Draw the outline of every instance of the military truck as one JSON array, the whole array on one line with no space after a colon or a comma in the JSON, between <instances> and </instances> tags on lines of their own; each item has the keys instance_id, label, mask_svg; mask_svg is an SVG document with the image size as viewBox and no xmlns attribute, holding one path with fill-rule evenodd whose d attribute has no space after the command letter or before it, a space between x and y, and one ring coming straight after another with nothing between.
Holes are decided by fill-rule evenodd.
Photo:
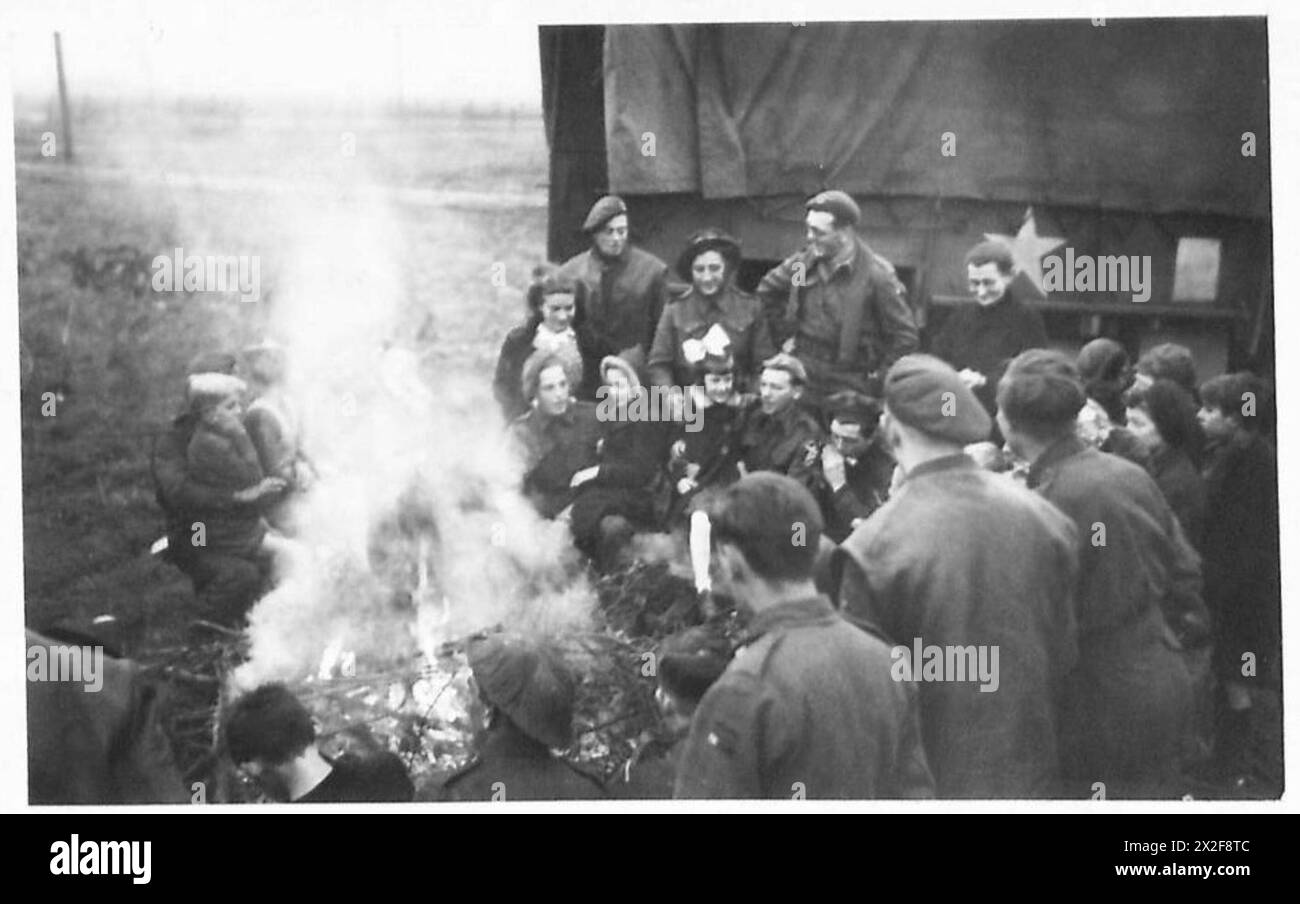
<instances>
[{"instance_id":1,"label":"military truck","mask_svg":"<svg viewBox=\"0 0 1300 904\"><path fill-rule=\"evenodd\" d=\"M586 246L579 228L590 202L607 191L623 195L630 207L634 240L672 263L691 232L708 224L724 228L744 241L743 288L802 243L803 200L825 187L847 189L863 207L862 235L898 269L925 335L932 335L952 306L968 303L963 254L986 234L1012 237L1022 263L1021 286L1043 312L1052 343L1071 349L1100 334L1119 339L1133 355L1162 340L1192 346L1204 375L1245 367L1272 375L1273 343L1267 32L1263 18L1084 20L555 26L540 29L545 121L550 150L548 253L558 261Z\"/></svg>"}]
</instances>

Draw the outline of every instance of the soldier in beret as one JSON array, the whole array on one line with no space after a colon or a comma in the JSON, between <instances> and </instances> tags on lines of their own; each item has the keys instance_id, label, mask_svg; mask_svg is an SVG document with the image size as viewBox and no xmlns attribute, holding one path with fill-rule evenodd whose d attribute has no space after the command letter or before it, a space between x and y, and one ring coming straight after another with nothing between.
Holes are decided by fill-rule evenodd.
<instances>
[{"instance_id":1,"label":"soldier in beret","mask_svg":"<svg viewBox=\"0 0 1300 904\"><path fill-rule=\"evenodd\" d=\"M803 798L816 799L915 798L932 796L932 781L919 740L916 684L892 676L890 648L879 638L848 624L815 588L812 573L823 523L812 495L796 481L775 473L751 474L724 490L709 507L716 588L734 599L750 617L740 649L721 677L707 690L695 711L678 767L674 798Z\"/></svg>"},{"instance_id":2,"label":"soldier in beret","mask_svg":"<svg viewBox=\"0 0 1300 904\"><path fill-rule=\"evenodd\" d=\"M1075 793L1088 794L1096 781L1105 783L1108 796L1156 796L1171 793L1190 699L1190 678L1182 648L1166 620L1165 611L1205 624L1207 616L1201 597L1201 564L1154 480L1139 465L1087 445L1076 433L1076 416L1085 403L1085 387L1073 362L1059 352L1028 350L1012 361L998 386L998 420L1011 451L1029 464L1028 484L1075 522L1080 567L1075 588L1080 658L1066 681L1061 727L1064 772Z\"/></svg>"},{"instance_id":3,"label":"soldier in beret","mask_svg":"<svg viewBox=\"0 0 1300 904\"><path fill-rule=\"evenodd\" d=\"M583 232L591 237L593 247L565 261L559 276L581 282L585 287L585 321L582 327L582 344L589 359L598 361L610 354L643 361L650 347L668 295L668 266L656 256L630 244L628 210L622 198L609 194L594 204L582 226Z\"/></svg>"},{"instance_id":4,"label":"soldier in beret","mask_svg":"<svg viewBox=\"0 0 1300 904\"><path fill-rule=\"evenodd\" d=\"M934 674L911 662L921 682L921 718L924 743L940 797L1031 797L1057 794L1059 775L1055 695L1076 656L1072 594L1078 566L1078 533L1070 520L1035 494L979 467L963 451L964 446L986 438L991 428L991 417L953 367L929 355L908 355L896 362L885 378L882 431L906 477L891 498L841 544L832 561L832 582L848 619L880 630L905 649L972 650L999 657L987 681L970 674Z\"/></svg>"},{"instance_id":5,"label":"soldier in beret","mask_svg":"<svg viewBox=\"0 0 1300 904\"><path fill-rule=\"evenodd\" d=\"M750 387L758 365L774 353L762 307L755 297L737 288L734 281L741 257L740 242L720 230L709 228L696 233L690 239L677 264L677 272L689 285L684 291L674 294L659 320L648 362L652 385L686 386L698 382L700 365L708 352L730 354L736 363L738 383L742 389Z\"/></svg>"},{"instance_id":6,"label":"soldier in beret","mask_svg":"<svg viewBox=\"0 0 1300 904\"><path fill-rule=\"evenodd\" d=\"M764 276L756 292L766 311L774 340L786 351L798 355L808 369L811 402L844 387L877 396L878 377L898 358L919 348L916 321L892 265L869 248L855 230L862 211L846 192L833 190L819 193L806 202L806 245Z\"/></svg>"},{"instance_id":7,"label":"soldier in beret","mask_svg":"<svg viewBox=\"0 0 1300 904\"><path fill-rule=\"evenodd\" d=\"M827 536L835 543L842 542L857 525L883 504L888 497L895 467L895 461L878 428L882 408L876 400L851 390L843 390L827 398L824 408L831 419L829 441L823 445L820 456L821 476L818 495L827 521Z\"/></svg>"},{"instance_id":8,"label":"soldier in beret","mask_svg":"<svg viewBox=\"0 0 1300 904\"><path fill-rule=\"evenodd\" d=\"M822 430L816 419L799 402L808 381L808 375L801 361L792 355L781 353L765 361L760 376L758 398L752 401L746 412L737 447L742 473L770 471L790 476L810 488L816 484Z\"/></svg>"},{"instance_id":9,"label":"soldier in beret","mask_svg":"<svg viewBox=\"0 0 1300 904\"><path fill-rule=\"evenodd\" d=\"M468 658L480 696L475 759L445 780L436 797L448 801L487 801L601 799L607 796L600 781L552 752L572 745L575 680L557 650L517 634L494 634L470 640Z\"/></svg>"}]
</instances>

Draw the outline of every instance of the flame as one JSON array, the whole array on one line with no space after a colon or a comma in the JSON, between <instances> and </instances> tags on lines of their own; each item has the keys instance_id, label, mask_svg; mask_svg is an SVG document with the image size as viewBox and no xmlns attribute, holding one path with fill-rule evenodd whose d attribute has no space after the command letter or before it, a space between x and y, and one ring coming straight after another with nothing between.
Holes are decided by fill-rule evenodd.
<instances>
[{"instance_id":1,"label":"flame","mask_svg":"<svg viewBox=\"0 0 1300 904\"><path fill-rule=\"evenodd\" d=\"M343 641L337 638L325 648L316 672L318 680L329 680L333 675L334 667L338 662L343 651Z\"/></svg>"},{"instance_id":2,"label":"flame","mask_svg":"<svg viewBox=\"0 0 1300 904\"><path fill-rule=\"evenodd\" d=\"M596 597L578 566L567 527L541 519L518 491L522 475L491 397L489 372L448 364L446 348L412 348L407 338L430 312L418 307L399 278L405 262L394 257L410 240L376 196L325 209L286 206L284 230L295 242L271 312L288 356L287 396L303 425L304 446L321 477L295 501L301 553L288 564L276 588L255 606L249 617L249 659L232 678L241 687L320 674L322 651L352 652L363 665L382 665L420 655L432 662L443 643L502 623L523 632L562 633L588 628Z\"/></svg>"}]
</instances>

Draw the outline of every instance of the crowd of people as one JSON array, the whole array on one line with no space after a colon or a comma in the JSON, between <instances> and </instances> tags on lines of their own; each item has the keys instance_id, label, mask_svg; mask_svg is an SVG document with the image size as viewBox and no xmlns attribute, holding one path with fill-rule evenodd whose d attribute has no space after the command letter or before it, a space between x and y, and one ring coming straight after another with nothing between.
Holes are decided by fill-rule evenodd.
<instances>
[{"instance_id":1,"label":"crowd of people","mask_svg":"<svg viewBox=\"0 0 1300 904\"><path fill-rule=\"evenodd\" d=\"M613 195L596 202L583 225L592 247L564 264L540 267L528 295L530 318L507 337L496 372L496 393L525 463L524 490L544 517L568 519L576 545L603 571L623 566L635 531L680 531L693 510L710 512L717 556L720 524L746 511L737 530L735 603L755 616L751 642L696 712L677 770L677 794L790 796L787 779L827 796L929 793L948 796L1157 795L1175 794L1191 775L1257 788L1277 781L1280 751L1267 751L1281 679L1276 473L1265 381L1244 371L1199 382L1191 350L1172 343L1154 346L1133 363L1122 344L1098 337L1073 355L1050 349L1042 314L1018 295L1011 248L994 240L977 243L964 258L973 303L953 310L925 346L894 269L858 235L859 206L844 192L825 191L806 202L805 245L761 278L753 296L736 286L741 242L712 227L691 235L674 269L628 244L628 207ZM915 702L854 681L873 653L820 632L839 618L890 645L997 651L1001 675L995 690L957 679L921 680ZM634 402L662 389L675 404L666 417L637 417ZM915 717L920 747L892 746L893 761L879 755L880 737L905 738ZM754 595L782 598L769 631ZM807 526L804 551L790 559L791 524ZM784 638L767 658L767 632Z\"/></svg>"},{"instance_id":2,"label":"crowd of people","mask_svg":"<svg viewBox=\"0 0 1300 904\"><path fill-rule=\"evenodd\" d=\"M1011 248L992 240L974 245L964 259L973 303L954 310L926 346L895 270L858 235L859 207L846 192L823 191L806 202L805 244L761 278L753 295L737 287L741 242L713 227L692 234L674 268L629 242L629 210L619 197L600 198L583 224L592 246L566 263L539 266L527 294L528 318L505 337L492 386L524 469L520 488L542 517L567 522L576 547L604 573L629 564L638 532L683 532L694 512L708 514L714 594L745 616L743 641L733 649L706 613L657 652L658 699L678 738L602 785L555 754L572 743L575 676L552 648L508 633L475 639L469 653L481 701L479 756L432 796L458 800L604 797L1158 797L1184 794L1190 777L1253 790L1281 783L1278 729L1281 657L1277 484L1266 381L1242 371L1199 381L1192 352L1175 344L1156 345L1133 363L1120 343L1098 337L1073 356L1050 348L1040 311L1017 295ZM278 350L259 347L260 399L242 416L243 385L222 359L191 367L185 411L155 457L159 498L169 515L172 554L215 619L243 611L266 579L287 497L312 481L288 403L276 393ZM232 747L286 799L305 799L331 772L282 687L236 703L227 729ZM337 799L410 799L412 791L391 772L332 765L353 787Z\"/></svg>"}]
</instances>

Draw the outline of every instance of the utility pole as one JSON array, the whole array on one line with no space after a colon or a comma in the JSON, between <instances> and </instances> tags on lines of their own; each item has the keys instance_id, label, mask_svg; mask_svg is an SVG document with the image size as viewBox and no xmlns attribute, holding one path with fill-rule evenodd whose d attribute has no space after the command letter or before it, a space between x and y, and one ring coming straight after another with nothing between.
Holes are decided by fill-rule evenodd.
<instances>
[{"instance_id":1,"label":"utility pole","mask_svg":"<svg viewBox=\"0 0 1300 904\"><path fill-rule=\"evenodd\" d=\"M56 31L54 35L54 41L61 115L62 123L62 155L66 161L71 162L73 158L73 144L68 103L60 33Z\"/></svg>"}]
</instances>

